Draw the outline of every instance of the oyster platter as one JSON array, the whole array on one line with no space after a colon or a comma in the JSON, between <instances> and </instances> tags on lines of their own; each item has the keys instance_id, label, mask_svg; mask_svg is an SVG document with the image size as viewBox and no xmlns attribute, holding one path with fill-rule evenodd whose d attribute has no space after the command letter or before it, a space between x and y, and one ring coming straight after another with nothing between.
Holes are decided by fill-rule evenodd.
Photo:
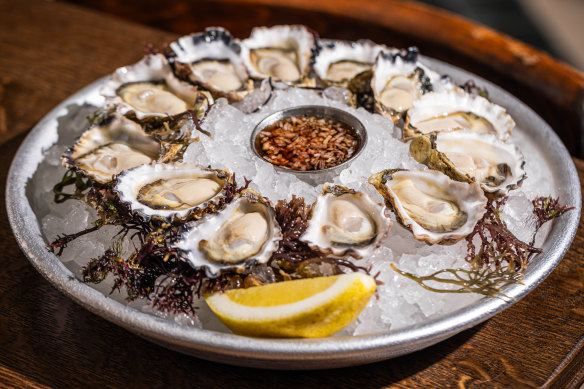
<instances>
[{"instance_id":1,"label":"oyster platter","mask_svg":"<svg viewBox=\"0 0 584 389\"><path fill-rule=\"evenodd\" d=\"M570 157L553 131L529 108L493 84L444 63L421 56L416 48L399 49L365 40L350 42L323 39L303 25L256 27L248 38L239 40L219 26L185 36L96 82L65 101L43 120L26 140L11 167L7 196L27 198L9 207L10 220L21 247L44 276L87 308L160 344L201 357L242 365L261 366L264 359L279 359L273 367L301 368L299 361L311 359L317 362L312 368L351 365L392 357L426 347L491 317L524 296L550 273L566 251L575 232L580 208L579 184ZM38 221L38 226L22 225L25 214ZM327 337L317 343L302 338Z\"/></svg>"}]
</instances>

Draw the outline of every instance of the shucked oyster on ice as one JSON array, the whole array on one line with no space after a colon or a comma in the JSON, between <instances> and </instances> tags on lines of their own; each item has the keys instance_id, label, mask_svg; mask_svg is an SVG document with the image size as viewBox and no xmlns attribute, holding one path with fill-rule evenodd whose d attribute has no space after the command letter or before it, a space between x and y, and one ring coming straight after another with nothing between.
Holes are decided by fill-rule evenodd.
<instances>
[{"instance_id":1,"label":"shucked oyster on ice","mask_svg":"<svg viewBox=\"0 0 584 389\"><path fill-rule=\"evenodd\" d=\"M217 276L221 270L242 270L251 265L261 263L266 263L277 248L282 237L281 229L275 218L275 212L270 203L256 191L252 189L246 189L241 192L239 196L218 213L208 215L198 221L186 226L182 232L176 246L182 252L182 256L195 268L204 268L209 277Z\"/></svg>"},{"instance_id":2,"label":"shucked oyster on ice","mask_svg":"<svg viewBox=\"0 0 584 389\"><path fill-rule=\"evenodd\" d=\"M249 77L240 55L241 49L239 45L227 30L219 27L208 28L203 32L182 37L171 43L170 47L176 55L175 62L188 65L188 77L193 82L212 92L216 96L225 96L232 101L241 100L253 87L253 82Z\"/></svg>"},{"instance_id":3,"label":"shucked oyster on ice","mask_svg":"<svg viewBox=\"0 0 584 389\"><path fill-rule=\"evenodd\" d=\"M338 86L342 86L346 87L350 81L359 74L371 70L376 57L380 51L386 48L367 40L362 40L354 42L327 40L319 40L320 47L314 61L313 68L316 74L325 85Z\"/></svg>"},{"instance_id":4,"label":"shucked oyster on ice","mask_svg":"<svg viewBox=\"0 0 584 389\"><path fill-rule=\"evenodd\" d=\"M441 80L440 75L424 66L418 59L418 49L412 46L407 51L394 53L382 51L378 54L373 67L373 76L371 80L371 87L375 101L375 108L377 112L392 119L394 122L398 122L406 111L412 107L415 101L421 98L421 96L436 89L440 90L454 88L453 84Z\"/></svg>"},{"instance_id":5,"label":"shucked oyster on ice","mask_svg":"<svg viewBox=\"0 0 584 389\"><path fill-rule=\"evenodd\" d=\"M392 224L389 216L384 211L383 206L374 202L367 194L341 186L326 183L323 187L323 193L319 195L311 210L307 229L299 238L314 248L326 253L330 253L337 256L349 255L359 258L370 253L386 239Z\"/></svg>"},{"instance_id":6,"label":"shucked oyster on ice","mask_svg":"<svg viewBox=\"0 0 584 389\"><path fill-rule=\"evenodd\" d=\"M142 166L124 171L117 178L117 182L114 189L119 195L121 201L128 204L133 211L148 219L153 217L167 221L182 220L188 217L196 219L207 213L214 212L221 206L221 200L225 197L223 189L231 180L231 174L226 170L206 168L192 163L183 163L163 164L159 163Z\"/></svg>"},{"instance_id":7,"label":"shucked oyster on ice","mask_svg":"<svg viewBox=\"0 0 584 389\"><path fill-rule=\"evenodd\" d=\"M68 168L73 168L100 183L106 183L112 180L113 176L124 170L152 162L158 158L161 145L143 131L140 125L120 115L112 115L84 132L77 142L63 154L63 165Z\"/></svg>"},{"instance_id":8,"label":"shucked oyster on ice","mask_svg":"<svg viewBox=\"0 0 584 389\"><path fill-rule=\"evenodd\" d=\"M462 129L467 129L475 132L495 134L499 139L506 141L510 136L515 125L513 120L503 107L495 104L480 96L467 93L460 89L450 91L427 93L415 102L407 114L403 135L404 141L416 136Z\"/></svg>"},{"instance_id":9,"label":"shucked oyster on ice","mask_svg":"<svg viewBox=\"0 0 584 389\"><path fill-rule=\"evenodd\" d=\"M148 55L137 63L133 65L117 69L113 74L110 80L101 88L100 92L106 99L106 104L116 106L120 113L125 115L133 113L138 120L156 117L164 117L179 114L189 110L200 111L213 102L209 93L199 91L196 86L180 80L174 75L168 62L162 54Z\"/></svg>"},{"instance_id":10,"label":"shucked oyster on ice","mask_svg":"<svg viewBox=\"0 0 584 389\"><path fill-rule=\"evenodd\" d=\"M303 25L280 25L271 27L257 27L253 29L250 37L242 41L242 50L241 55L250 75L254 78L259 79L271 78L290 83L306 83L310 70L310 64L315 44L315 36Z\"/></svg>"},{"instance_id":11,"label":"shucked oyster on ice","mask_svg":"<svg viewBox=\"0 0 584 389\"><path fill-rule=\"evenodd\" d=\"M410 145L410 153L417 161L442 172L455 180L468 182L477 181L486 193L498 196L504 195L510 190L517 188L526 177L523 167L525 163L523 156L517 146L502 142L493 134L478 133L466 130L446 132L428 136L419 136L413 139Z\"/></svg>"},{"instance_id":12,"label":"shucked oyster on ice","mask_svg":"<svg viewBox=\"0 0 584 389\"><path fill-rule=\"evenodd\" d=\"M397 219L402 225L411 230L415 238L433 244L452 244L466 237L485 213L487 200L483 192L478 184L454 181L440 172L429 170L408 170L394 169L382 171L370 177L369 181L383 196L388 207L394 211Z\"/></svg>"}]
</instances>

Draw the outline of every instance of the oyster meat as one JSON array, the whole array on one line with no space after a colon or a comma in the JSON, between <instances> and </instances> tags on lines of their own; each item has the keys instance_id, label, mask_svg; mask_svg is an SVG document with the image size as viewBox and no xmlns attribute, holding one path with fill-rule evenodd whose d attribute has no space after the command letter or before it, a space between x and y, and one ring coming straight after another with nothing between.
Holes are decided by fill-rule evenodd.
<instances>
[{"instance_id":1,"label":"oyster meat","mask_svg":"<svg viewBox=\"0 0 584 389\"><path fill-rule=\"evenodd\" d=\"M410 145L410 154L419 162L424 164L433 169L441 171L456 180L470 182L477 181L488 195L503 196L510 190L517 188L526 177L524 168L525 161L517 146L502 142L493 134L478 133L466 130L461 130L426 136L419 136L413 139Z\"/></svg>"},{"instance_id":2,"label":"oyster meat","mask_svg":"<svg viewBox=\"0 0 584 389\"><path fill-rule=\"evenodd\" d=\"M419 62L417 48L411 47L407 51L393 53L381 51L376 58L373 68L373 76L371 80L371 87L375 101L375 108L377 112L392 119L395 123L399 121L405 112L413 106L414 101L418 100L423 94L434 90L436 85L445 90L454 86L450 83L441 83L439 75Z\"/></svg>"},{"instance_id":3,"label":"oyster meat","mask_svg":"<svg viewBox=\"0 0 584 389\"><path fill-rule=\"evenodd\" d=\"M369 181L380 193L384 198L388 207L394 211L397 219L402 225L411 230L415 238L433 244L452 244L462 239L472 232L476 223L481 219L486 210L487 199L478 183L468 183L455 181L440 172L429 170L409 170L393 169L380 172L370 177Z\"/></svg>"},{"instance_id":4,"label":"oyster meat","mask_svg":"<svg viewBox=\"0 0 584 389\"><path fill-rule=\"evenodd\" d=\"M498 138L504 141L509 138L515 125L514 121L506 112L504 108L489 101L483 97L467 93L459 89L449 91L428 93L415 102L407 114L403 134L404 141L420 135L464 129L470 130L475 132L495 134Z\"/></svg>"},{"instance_id":5,"label":"oyster meat","mask_svg":"<svg viewBox=\"0 0 584 389\"><path fill-rule=\"evenodd\" d=\"M109 80L100 91L105 98L108 105L115 106L121 114L127 115L131 113L139 120L155 117L163 117L180 114L188 110L203 111L209 105L213 103L213 99L209 93L200 91L196 87L178 79L173 73L169 63L163 55L158 54L147 56L137 63L133 65L117 69Z\"/></svg>"},{"instance_id":6,"label":"oyster meat","mask_svg":"<svg viewBox=\"0 0 584 389\"><path fill-rule=\"evenodd\" d=\"M176 246L182 253L183 258L195 268L204 268L209 277L217 276L222 270L242 270L253 264L266 263L277 248L282 237L281 230L275 218L275 213L270 203L266 200L256 191L252 189L246 189L241 192L238 197L218 213L208 215L198 221L186 226L181 233Z\"/></svg>"},{"instance_id":7,"label":"oyster meat","mask_svg":"<svg viewBox=\"0 0 584 389\"><path fill-rule=\"evenodd\" d=\"M167 221L182 220L188 217L196 219L207 213L216 211L221 204L221 199L224 198L223 190L225 186L231 179L230 173L225 170L205 168L196 164L188 163L160 164L161 163L142 166L124 171L119 175L114 189L119 195L121 201L127 203L133 211L138 213L146 219L154 217Z\"/></svg>"},{"instance_id":8,"label":"oyster meat","mask_svg":"<svg viewBox=\"0 0 584 389\"><path fill-rule=\"evenodd\" d=\"M227 30L219 27L208 28L203 32L182 37L171 43L170 47L176 55L175 61L188 66L188 78L193 82L212 92L215 97L225 96L232 101L241 100L253 87L253 82L249 77L240 55L241 49L239 45Z\"/></svg>"},{"instance_id":9,"label":"oyster meat","mask_svg":"<svg viewBox=\"0 0 584 389\"><path fill-rule=\"evenodd\" d=\"M100 183L106 183L112 180L112 177L127 169L152 162L158 158L161 145L143 131L140 125L120 115L113 115L86 130L75 144L63 154L63 163L65 167L74 169Z\"/></svg>"},{"instance_id":10,"label":"oyster meat","mask_svg":"<svg viewBox=\"0 0 584 389\"><path fill-rule=\"evenodd\" d=\"M242 42L242 50L241 55L250 75L257 79L273 78L277 80L292 83L301 83L306 82L310 71L310 64L315 44L315 37L305 26L297 25L281 25L270 27L257 27L253 29L250 37Z\"/></svg>"},{"instance_id":11,"label":"oyster meat","mask_svg":"<svg viewBox=\"0 0 584 389\"><path fill-rule=\"evenodd\" d=\"M376 57L380 51L386 48L367 40L362 40L355 42L338 41L328 40L319 40L320 47L314 61L313 68L316 74L325 85L346 87L350 81L359 74L371 70Z\"/></svg>"},{"instance_id":12,"label":"oyster meat","mask_svg":"<svg viewBox=\"0 0 584 389\"><path fill-rule=\"evenodd\" d=\"M341 186L326 183L323 187L323 193L319 195L311 210L307 228L300 238L312 247L326 253L330 253L337 256L349 255L359 258L370 253L384 241L387 237L392 223L389 217L384 211L383 206L374 202L367 194Z\"/></svg>"}]
</instances>

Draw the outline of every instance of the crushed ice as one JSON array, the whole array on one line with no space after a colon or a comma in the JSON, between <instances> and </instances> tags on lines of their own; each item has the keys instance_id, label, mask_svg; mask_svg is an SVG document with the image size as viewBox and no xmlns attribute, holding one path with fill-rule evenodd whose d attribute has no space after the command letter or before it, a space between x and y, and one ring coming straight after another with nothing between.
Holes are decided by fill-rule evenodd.
<instances>
[{"instance_id":1,"label":"crushed ice","mask_svg":"<svg viewBox=\"0 0 584 389\"><path fill-rule=\"evenodd\" d=\"M203 126L213 137L200 136L200 142L191 144L184 156L185 160L218 168L227 168L236 173L239 183L245 177L252 180L252 186L274 202L280 199L290 199L292 194L304 197L310 204L322 189L300 180L293 174L276 171L272 165L256 157L250 149L250 136L256 124L272 112L293 106L314 104L331 106L345 110L357 117L365 126L368 132L369 141L360 156L334 179L334 183L366 192L379 202L383 199L367 182L368 177L381 170L391 168L425 169L409 156L408 145L401 142L391 121L362 109L354 109L346 105L343 94L334 89L326 90L322 97L312 91L292 88L285 90L276 90L267 104L259 112L246 114L227 103L226 99L219 99L208 114ZM377 333L413 325L454 311L480 299L481 295L433 293L391 270L390 263L405 271L423 275L445 268L469 268L465 260L466 244L464 240L452 246L431 246L413 239L411 233L397 224L392 216L394 223L388 240L371 256L360 261L360 265L371 266L371 274L379 274L377 279L383 283L357 321L339 334L344 335ZM65 171L59 162L59 156L70 144L70 135L62 137L61 132L70 131L70 127L60 129L60 142L45 152L45 158L30 183L34 209L39 217L46 241L51 241L59 234L76 232L91 226L96 217L95 211L80 201L69 201L64 204L54 204L51 189L61 178ZM511 141L519 145L527 157L528 177L521 188L512 192L502 214L510 229L521 239L529 241L532 233L531 206L530 199L537 195L553 194L550 172L546 164L535 158L528 140L517 129ZM61 260L78 278L82 267L90 259L101 255L111 244L118 228L110 226L76 240L65 250ZM224 332L228 331L210 311L203 300L197 302L197 319L182 315L167 315L155 312L142 300L129 304L136 309L186 325ZM108 295L113 284L111 279L107 279L101 284L91 286ZM125 242L122 249L127 254L133 249L133 242ZM114 293L111 297L126 304L123 293ZM541 244L548 231L539 234L536 244ZM257 97L253 104L265 101L265 93ZM78 126L78 135L84 126Z\"/></svg>"}]
</instances>

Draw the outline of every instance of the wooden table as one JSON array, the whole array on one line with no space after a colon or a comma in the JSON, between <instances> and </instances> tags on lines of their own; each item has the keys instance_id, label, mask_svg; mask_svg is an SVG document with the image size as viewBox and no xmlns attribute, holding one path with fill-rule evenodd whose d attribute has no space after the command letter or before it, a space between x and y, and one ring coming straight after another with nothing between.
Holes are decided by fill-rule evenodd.
<instances>
[{"instance_id":1,"label":"wooden table","mask_svg":"<svg viewBox=\"0 0 584 389\"><path fill-rule=\"evenodd\" d=\"M511 308L482 324L428 349L395 359L364 366L334 370L295 372L280 372L225 366L176 353L150 343L88 312L57 291L34 270L17 246L7 221L5 207L1 207L0 278L0 387L240 387L261 388L284 387L512 387L578 387L584 380L584 227L581 221L576 239L564 259L548 279L533 292ZM69 4L33 0L16 2L0 0L0 168L3 190L10 162L25 133L56 104L83 86L112 71L115 67L135 62L143 55L137 47L148 42L156 44L174 39L175 35ZM534 106L553 100L560 112L568 112L575 118L582 114L576 107L584 92L584 77L574 70L534 50L482 27L477 27L473 36L464 33L473 24L419 5L385 0L372 1L363 8L348 0L318 2L290 1L290 15L302 15L328 37L335 36L338 21L351 14L357 25L370 17L370 27L363 34L375 35L384 31L401 16L402 23L410 23L416 10L421 31L409 35L402 24L384 43L401 42L411 35L424 52L431 28L422 21L433 13L437 24L449 22L453 29L448 34L466 44L477 45L477 40L486 39L494 46L473 54L466 46L458 51L451 47L452 61L500 82L501 62L510 70L508 89L520 88ZM243 37L246 32L240 23L239 30L228 24L236 20L237 11L220 14L231 3L222 1L215 10L208 2L202 2L201 10L215 17L197 26L199 30L209 24L222 24ZM248 18L249 25L267 24L270 15L282 2L271 8L260 0L242 10L259 12L258 16ZM160 14L158 20L174 20L180 28L180 16L190 10L171 0L167 13ZM571 126L560 131L566 142L580 142L579 127L575 120ZM485 57L493 50L497 55L489 65L473 67L468 57ZM550 74L558 77L547 88L533 87L532 77L550 81ZM584 160L574 159L582 180L584 176ZM144 18L153 2L146 1L143 12L133 16ZM502 45L518 55L508 58ZM553 73L541 74L546 69Z\"/></svg>"}]
</instances>

